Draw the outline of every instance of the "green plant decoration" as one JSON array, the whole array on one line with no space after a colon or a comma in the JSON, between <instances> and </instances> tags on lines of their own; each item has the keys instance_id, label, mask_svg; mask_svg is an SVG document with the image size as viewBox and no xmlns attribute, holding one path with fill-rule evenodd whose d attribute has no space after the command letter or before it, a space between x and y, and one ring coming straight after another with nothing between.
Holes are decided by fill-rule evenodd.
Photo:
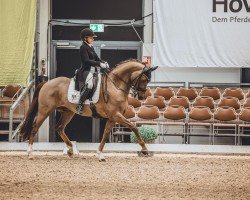
<instances>
[{"instance_id":1,"label":"green plant decoration","mask_svg":"<svg viewBox=\"0 0 250 200\"><path fill-rule=\"evenodd\" d=\"M153 128L149 126L140 126L142 127L138 127L138 130L142 138L145 142L148 141L155 140L158 136L158 135L154 128ZM134 132L132 132L130 136L130 139L132 143L136 143L138 142L136 136Z\"/></svg>"}]
</instances>

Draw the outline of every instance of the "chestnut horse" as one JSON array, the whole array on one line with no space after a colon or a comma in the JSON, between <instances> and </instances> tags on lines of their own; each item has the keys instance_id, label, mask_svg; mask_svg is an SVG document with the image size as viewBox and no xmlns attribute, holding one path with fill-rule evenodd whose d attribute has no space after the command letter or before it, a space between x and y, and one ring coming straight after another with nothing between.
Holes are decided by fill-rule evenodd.
<instances>
[{"instance_id":1,"label":"chestnut horse","mask_svg":"<svg viewBox=\"0 0 250 200\"><path fill-rule=\"evenodd\" d=\"M97 152L100 161L106 161L102 153L105 143L113 127L117 123L129 128L135 133L139 143L142 148L141 150L143 154L148 154L148 151L135 125L126 119L123 115L128 105L128 95L131 89L137 92L139 99L143 97L148 83L151 77L151 72L155 70L158 67L146 67L141 61L135 60L128 60L122 62L115 68L107 74L102 75L101 84L101 88L98 102L95 104L97 113L102 117L107 119L107 121L102 139ZM64 131L67 125L76 113L76 104L73 104L68 101L67 96L68 89L71 79L64 77L59 77L49 81L39 84L35 91L32 101L22 126L21 125L20 133L24 140L29 140L28 152L29 158L32 158L33 144L35 135L44 121L50 114L56 110L61 112L61 118L56 126L56 130L62 139L66 144L68 148L67 154L72 157L73 151L73 146L71 141L69 140ZM81 116L86 116L90 117L93 115L89 105L85 105Z\"/></svg>"}]
</instances>

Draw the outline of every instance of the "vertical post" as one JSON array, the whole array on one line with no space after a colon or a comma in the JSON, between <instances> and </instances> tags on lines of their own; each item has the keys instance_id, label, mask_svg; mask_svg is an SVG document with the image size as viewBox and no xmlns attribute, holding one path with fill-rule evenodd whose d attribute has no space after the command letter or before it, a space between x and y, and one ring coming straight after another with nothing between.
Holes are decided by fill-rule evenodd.
<instances>
[{"instance_id":1,"label":"vertical post","mask_svg":"<svg viewBox=\"0 0 250 200\"><path fill-rule=\"evenodd\" d=\"M49 44L46 42L49 41L47 37L48 24L50 15L50 0L38 0L38 9L39 15L38 19L39 23L39 33L40 31L39 40L39 46L38 62L39 74L41 73L41 69L42 65L41 60L44 59L48 67L47 48ZM39 130L38 135L38 141L41 142L49 142L49 119L47 118L42 125ZM47 74L49 70L50 69L47 69Z\"/></svg>"},{"instance_id":2,"label":"vertical post","mask_svg":"<svg viewBox=\"0 0 250 200\"><path fill-rule=\"evenodd\" d=\"M144 25L143 35L144 37L144 42L147 43L152 43L153 41L153 16L149 16L149 17L143 19L145 27ZM144 0L143 5L144 3L143 16L145 16L149 14L153 13L153 1L151 0Z\"/></svg>"},{"instance_id":3,"label":"vertical post","mask_svg":"<svg viewBox=\"0 0 250 200\"><path fill-rule=\"evenodd\" d=\"M142 46L142 59L145 63L145 61L150 64L151 63L152 65L153 51L153 14L149 16L144 18L143 20L144 24L143 33L143 40L144 42ZM143 16L146 16L152 13L153 13L153 0L144 0L143 3ZM156 80L157 71L155 71L154 73L153 71L152 82L153 82L157 81Z\"/></svg>"},{"instance_id":4,"label":"vertical post","mask_svg":"<svg viewBox=\"0 0 250 200\"><path fill-rule=\"evenodd\" d=\"M11 107L10 106L9 119L9 142L13 141L12 140L11 135L12 137L13 127L13 111Z\"/></svg>"},{"instance_id":5,"label":"vertical post","mask_svg":"<svg viewBox=\"0 0 250 200\"><path fill-rule=\"evenodd\" d=\"M100 119L92 118L92 142L95 143L99 143L100 139Z\"/></svg>"},{"instance_id":6,"label":"vertical post","mask_svg":"<svg viewBox=\"0 0 250 200\"><path fill-rule=\"evenodd\" d=\"M143 33L143 42L144 40L143 47L143 56L151 56L152 58L152 54L153 36L153 15L152 15L143 19L144 24ZM143 9L143 16L149 15L149 14L153 13L153 1L151 0L144 0L143 3L144 8Z\"/></svg>"}]
</instances>

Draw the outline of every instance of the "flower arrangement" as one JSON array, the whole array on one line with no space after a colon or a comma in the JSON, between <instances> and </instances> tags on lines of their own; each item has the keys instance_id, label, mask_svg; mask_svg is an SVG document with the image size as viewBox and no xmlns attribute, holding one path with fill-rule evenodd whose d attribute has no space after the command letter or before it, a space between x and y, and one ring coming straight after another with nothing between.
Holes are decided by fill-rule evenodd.
<instances>
[{"instance_id":1,"label":"flower arrangement","mask_svg":"<svg viewBox=\"0 0 250 200\"><path fill-rule=\"evenodd\" d=\"M155 140L158 136L158 135L154 128L153 128L149 126L140 126L142 127L138 127L139 134L141 135L142 139L146 142L151 142ZM138 142L136 136L134 132L132 132L130 136L130 139L132 143L136 143Z\"/></svg>"}]
</instances>

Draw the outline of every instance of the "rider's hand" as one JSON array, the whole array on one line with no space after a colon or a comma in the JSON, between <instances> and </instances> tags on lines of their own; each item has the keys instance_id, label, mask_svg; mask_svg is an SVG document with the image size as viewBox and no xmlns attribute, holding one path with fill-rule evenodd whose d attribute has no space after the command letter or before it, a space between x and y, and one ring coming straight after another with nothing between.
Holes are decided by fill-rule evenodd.
<instances>
[{"instance_id":1,"label":"rider's hand","mask_svg":"<svg viewBox=\"0 0 250 200\"><path fill-rule=\"evenodd\" d=\"M103 63L101 61L100 66L102 68L109 68L109 66L107 62Z\"/></svg>"},{"instance_id":2,"label":"rider's hand","mask_svg":"<svg viewBox=\"0 0 250 200\"><path fill-rule=\"evenodd\" d=\"M109 66L108 62L105 62L106 66L106 68L109 68Z\"/></svg>"},{"instance_id":3,"label":"rider's hand","mask_svg":"<svg viewBox=\"0 0 250 200\"><path fill-rule=\"evenodd\" d=\"M106 68L106 67L105 63L100 63L100 67L102 68Z\"/></svg>"}]
</instances>

